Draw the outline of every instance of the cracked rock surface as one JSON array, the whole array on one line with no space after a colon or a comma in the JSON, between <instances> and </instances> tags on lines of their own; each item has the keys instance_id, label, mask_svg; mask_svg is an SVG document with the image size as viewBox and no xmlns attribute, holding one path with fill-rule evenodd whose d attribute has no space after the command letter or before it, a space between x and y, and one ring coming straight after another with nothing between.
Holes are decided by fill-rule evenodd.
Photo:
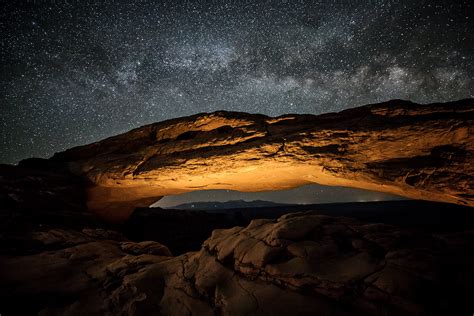
<instances>
[{"instance_id":1,"label":"cracked rock surface","mask_svg":"<svg viewBox=\"0 0 474 316\"><path fill-rule=\"evenodd\" d=\"M168 298L172 301L193 297L192 304L197 304L196 298L223 314L258 314L313 313L317 311L324 315L367 314L376 315L427 314L438 312L446 305L453 309L453 302L462 298L472 286L473 256L466 254L463 262L450 262L450 256L460 256L461 248L472 249L474 236L471 232L461 236L440 236L420 234L381 224L366 224L347 218L339 218L317 215L308 212L284 215L277 220L255 220L246 228L237 227L225 230L215 230L211 237L205 242L201 251L184 259L182 272L173 276L172 282L179 284L180 290ZM445 269L452 264L458 267L455 271ZM466 277L462 282L454 281ZM194 305L187 305L191 310Z\"/></svg>"},{"instance_id":2,"label":"cracked rock surface","mask_svg":"<svg viewBox=\"0 0 474 316\"><path fill-rule=\"evenodd\" d=\"M56 229L31 233L30 238L36 242L34 251L19 255L1 254L1 296L6 306L25 312L38 312L42 315L69 314L141 315L146 314L179 315L257 315L280 314L363 315L429 315L434 313L471 310L474 279L474 233L470 232L436 235L419 233L382 224L365 223L342 217L332 217L306 212L285 215L276 220L266 219L254 220L246 227L216 230L199 251L172 257L167 247L155 242L129 242L116 233L101 229L86 229L79 231ZM18 307L18 300L27 300L30 304Z\"/></svg>"}]
</instances>

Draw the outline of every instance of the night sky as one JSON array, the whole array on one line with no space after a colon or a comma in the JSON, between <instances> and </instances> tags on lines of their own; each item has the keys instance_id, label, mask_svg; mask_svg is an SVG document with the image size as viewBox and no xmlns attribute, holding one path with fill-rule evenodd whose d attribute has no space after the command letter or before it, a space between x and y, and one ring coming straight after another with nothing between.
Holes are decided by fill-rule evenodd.
<instances>
[{"instance_id":1,"label":"night sky","mask_svg":"<svg viewBox=\"0 0 474 316\"><path fill-rule=\"evenodd\" d=\"M473 73L474 19L471 1L452 2L416 1L238 1L135 1L130 5L118 1L68 0L21 0L15 2L0 1L0 52L1 66L0 89L0 163L15 163L27 157L49 157L55 152L74 146L93 142L142 125L175 117L218 110L231 110L265 114L273 116L288 113L323 113L396 98L424 103L474 97Z\"/></svg>"}]
</instances>

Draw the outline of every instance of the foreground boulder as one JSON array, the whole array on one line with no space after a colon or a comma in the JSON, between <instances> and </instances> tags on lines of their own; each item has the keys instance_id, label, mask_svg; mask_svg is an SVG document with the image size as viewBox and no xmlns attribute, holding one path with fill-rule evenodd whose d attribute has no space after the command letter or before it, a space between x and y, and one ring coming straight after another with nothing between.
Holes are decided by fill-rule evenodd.
<instances>
[{"instance_id":1,"label":"foreground boulder","mask_svg":"<svg viewBox=\"0 0 474 316\"><path fill-rule=\"evenodd\" d=\"M229 189L243 191L274 190L286 189L309 183L354 187L396 194L412 198L447 202L473 206L474 100L468 99L455 102L424 105L398 100L321 115L286 115L274 118L261 115L232 112L204 113L148 125L89 145L73 148L54 156L51 162L66 163L72 172L85 178L93 184L88 193L88 207L108 217L115 216L118 221L126 219L135 207L150 205L162 196L203 189Z\"/></svg>"},{"instance_id":2,"label":"foreground boulder","mask_svg":"<svg viewBox=\"0 0 474 316\"><path fill-rule=\"evenodd\" d=\"M238 227L214 231L200 251L173 257L166 247L156 242L134 243L123 239L119 234L101 229L86 229L79 231L57 229L32 232L29 238L37 243L34 249L20 255L2 254L0 258L2 309L18 314L39 313L43 315L70 314L142 315L149 314L176 315L210 315L215 314L236 315L301 314L336 315L425 315L441 313L471 312L473 307L471 298L474 288L474 234L470 232L436 235L413 232L382 224L363 223L351 219L330 217L307 212L286 215L276 220L254 220L246 228Z\"/></svg>"},{"instance_id":3,"label":"foreground boulder","mask_svg":"<svg viewBox=\"0 0 474 316\"><path fill-rule=\"evenodd\" d=\"M217 311L225 315L272 314L371 315L429 314L442 311L469 310L468 296L472 293L473 281L473 256L462 251L471 251L474 245L471 232L458 235L433 236L404 231L382 224L365 224L349 219L314 215L310 212L286 215L277 220L255 220L246 228L237 227L227 230L216 230L204 244L202 250L194 255L184 257L181 271L171 276L165 283L173 286L162 297L162 307L172 315L176 310L186 315L186 310L208 313Z\"/></svg>"},{"instance_id":4,"label":"foreground boulder","mask_svg":"<svg viewBox=\"0 0 474 316\"><path fill-rule=\"evenodd\" d=\"M126 304L133 305L135 300L140 302L142 294L129 287L128 292L124 298L114 296L114 291L120 286L125 287L128 279L141 268L170 257L171 253L166 247L156 242L131 243L115 232L101 229L85 229L81 230L63 229L40 230L29 233L27 244L24 237L20 240L9 239L11 243L16 243L15 254L0 253L0 296L2 300L2 311L7 315L34 315L38 313L44 315L68 314L96 315L117 310L116 304ZM119 306L124 312L131 306Z\"/></svg>"}]
</instances>

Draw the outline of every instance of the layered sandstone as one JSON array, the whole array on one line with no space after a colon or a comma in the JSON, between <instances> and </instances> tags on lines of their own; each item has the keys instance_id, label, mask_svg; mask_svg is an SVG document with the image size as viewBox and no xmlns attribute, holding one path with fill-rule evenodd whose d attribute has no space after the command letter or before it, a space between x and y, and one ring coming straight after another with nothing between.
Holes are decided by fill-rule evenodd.
<instances>
[{"instance_id":1,"label":"layered sandstone","mask_svg":"<svg viewBox=\"0 0 474 316\"><path fill-rule=\"evenodd\" d=\"M137 206L147 206L162 196L203 189L229 189L243 191L276 190L286 189L309 183L360 188L391 193L413 198L448 202L472 206L474 202L473 190L474 104L472 99L454 102L424 105L398 100L321 115L289 115L273 118L267 116L233 112L205 113L152 124L88 145L74 148L55 155L52 160L56 162L66 162L73 172L88 179L93 185L89 192L89 208L125 217Z\"/></svg>"}]
</instances>

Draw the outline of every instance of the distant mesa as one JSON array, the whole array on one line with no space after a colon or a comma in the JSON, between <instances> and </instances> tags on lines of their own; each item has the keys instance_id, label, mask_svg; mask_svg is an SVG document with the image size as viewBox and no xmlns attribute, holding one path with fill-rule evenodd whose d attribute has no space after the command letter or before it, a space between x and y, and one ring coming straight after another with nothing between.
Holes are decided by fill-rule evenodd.
<instances>
[{"instance_id":1,"label":"distant mesa","mask_svg":"<svg viewBox=\"0 0 474 316\"><path fill-rule=\"evenodd\" d=\"M287 206L290 204L283 203L279 203L270 201L256 200L251 201L239 200L230 200L232 201L220 202L215 201L203 202L195 202L179 204L174 206L164 207L166 209L194 210L203 210L207 211L218 210L232 209L243 208L251 208L272 207Z\"/></svg>"}]
</instances>

